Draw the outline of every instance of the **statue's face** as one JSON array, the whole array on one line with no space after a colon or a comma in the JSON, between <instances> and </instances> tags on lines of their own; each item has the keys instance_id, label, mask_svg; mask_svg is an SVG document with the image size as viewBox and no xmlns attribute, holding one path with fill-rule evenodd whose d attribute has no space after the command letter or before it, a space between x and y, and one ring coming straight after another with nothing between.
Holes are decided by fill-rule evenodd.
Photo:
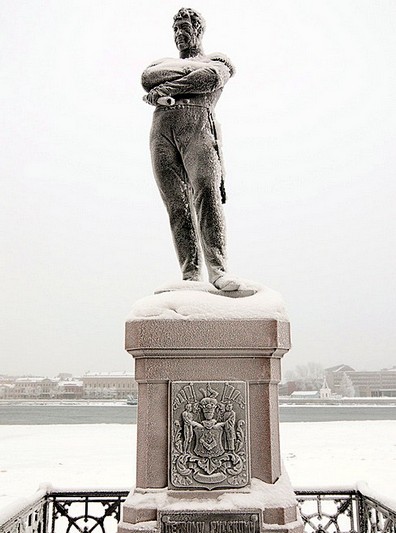
<instances>
[{"instance_id":1,"label":"statue's face","mask_svg":"<svg viewBox=\"0 0 396 533\"><path fill-rule=\"evenodd\" d=\"M176 20L173 26L175 43L177 47L180 52L190 49L197 46L198 42L198 37L191 23L187 20Z\"/></svg>"}]
</instances>

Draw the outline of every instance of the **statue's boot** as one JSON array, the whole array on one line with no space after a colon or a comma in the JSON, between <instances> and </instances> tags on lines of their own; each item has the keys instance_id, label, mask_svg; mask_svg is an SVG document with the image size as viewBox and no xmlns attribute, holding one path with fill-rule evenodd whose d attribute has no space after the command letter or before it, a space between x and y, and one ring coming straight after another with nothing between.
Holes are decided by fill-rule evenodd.
<instances>
[{"instance_id":1,"label":"statue's boot","mask_svg":"<svg viewBox=\"0 0 396 533\"><path fill-rule=\"evenodd\" d=\"M236 279L229 275L225 274L224 274L213 280L211 280L211 283L219 290L228 292L229 291L237 291L241 288L241 283Z\"/></svg>"}]
</instances>

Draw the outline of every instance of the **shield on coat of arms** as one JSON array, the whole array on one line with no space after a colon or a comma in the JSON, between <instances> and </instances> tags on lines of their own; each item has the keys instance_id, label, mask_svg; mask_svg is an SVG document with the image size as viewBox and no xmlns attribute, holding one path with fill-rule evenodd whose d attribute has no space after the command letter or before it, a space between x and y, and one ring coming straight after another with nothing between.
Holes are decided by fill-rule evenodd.
<instances>
[{"instance_id":1,"label":"shield on coat of arms","mask_svg":"<svg viewBox=\"0 0 396 533\"><path fill-rule=\"evenodd\" d=\"M218 457L224 454L224 449L222 445L222 439L223 427L214 427L209 429L202 426L197 426L199 427L194 427L194 431L196 439L196 444L194 450L195 454L199 457L210 458L214 457Z\"/></svg>"}]
</instances>

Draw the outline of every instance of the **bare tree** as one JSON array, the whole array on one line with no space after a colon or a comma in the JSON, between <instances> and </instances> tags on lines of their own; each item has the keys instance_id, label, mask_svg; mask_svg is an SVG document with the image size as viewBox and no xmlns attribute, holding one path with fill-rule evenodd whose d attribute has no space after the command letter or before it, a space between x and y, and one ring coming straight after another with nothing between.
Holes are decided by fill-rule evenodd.
<instances>
[{"instance_id":1,"label":"bare tree","mask_svg":"<svg viewBox=\"0 0 396 533\"><path fill-rule=\"evenodd\" d=\"M304 365L300 365L296 366L294 370L286 372L286 381L292 381L297 382L300 390L315 390L319 389L323 382L324 376L324 370L322 366L318 363L311 361Z\"/></svg>"}]
</instances>

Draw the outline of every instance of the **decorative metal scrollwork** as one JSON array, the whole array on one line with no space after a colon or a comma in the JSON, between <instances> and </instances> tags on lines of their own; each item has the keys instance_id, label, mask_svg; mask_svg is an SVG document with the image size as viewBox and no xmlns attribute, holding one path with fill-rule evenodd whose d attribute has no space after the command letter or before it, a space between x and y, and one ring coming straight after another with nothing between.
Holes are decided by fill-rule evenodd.
<instances>
[{"instance_id":1,"label":"decorative metal scrollwork","mask_svg":"<svg viewBox=\"0 0 396 533\"><path fill-rule=\"evenodd\" d=\"M387 507L375 500L366 496L362 496L361 501L361 522L364 529L365 533L396 533L396 512L393 512Z\"/></svg>"},{"instance_id":2,"label":"decorative metal scrollwork","mask_svg":"<svg viewBox=\"0 0 396 533\"><path fill-rule=\"evenodd\" d=\"M377 501L357 491L296 491L299 508L304 525L304 533L396 533L396 512Z\"/></svg>"},{"instance_id":3,"label":"decorative metal scrollwork","mask_svg":"<svg viewBox=\"0 0 396 533\"><path fill-rule=\"evenodd\" d=\"M11 518L4 523L0 525L0 533L47 533L47 495L44 496L28 506L24 508L15 516Z\"/></svg>"},{"instance_id":4,"label":"decorative metal scrollwork","mask_svg":"<svg viewBox=\"0 0 396 533\"><path fill-rule=\"evenodd\" d=\"M50 508L51 524L51 533L85 533L115 533L117 528L117 524L120 520L121 512L121 505L126 496L126 493L117 493L113 494L105 493L85 493L68 494L64 494L50 495L49 500L51 504Z\"/></svg>"},{"instance_id":5,"label":"decorative metal scrollwork","mask_svg":"<svg viewBox=\"0 0 396 533\"><path fill-rule=\"evenodd\" d=\"M353 493L341 493L330 494L322 493L305 493L299 496L298 500L301 517L304 523L304 533L357 533L358 529L358 512L356 499L353 495Z\"/></svg>"},{"instance_id":6,"label":"decorative metal scrollwork","mask_svg":"<svg viewBox=\"0 0 396 533\"><path fill-rule=\"evenodd\" d=\"M0 524L0 533L116 533L122 505L128 495L128 491L107 491L97 492L81 491L77 492L49 493L30 505L23 508L11 518ZM396 512L380 502L352 489L351 491L296 491L297 498L304 527L304 533L396 533Z\"/></svg>"}]
</instances>

